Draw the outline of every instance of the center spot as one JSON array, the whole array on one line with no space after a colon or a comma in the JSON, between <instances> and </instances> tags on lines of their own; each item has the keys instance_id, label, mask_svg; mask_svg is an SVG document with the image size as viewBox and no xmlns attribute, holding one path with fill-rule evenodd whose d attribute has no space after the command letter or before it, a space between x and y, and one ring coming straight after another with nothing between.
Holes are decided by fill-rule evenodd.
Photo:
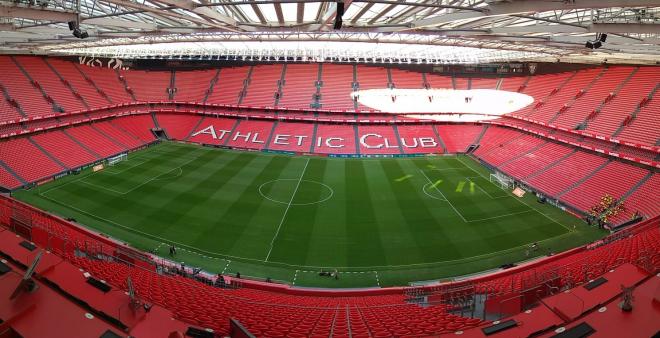
<instances>
[{"instance_id":1,"label":"center spot","mask_svg":"<svg viewBox=\"0 0 660 338\"><path fill-rule=\"evenodd\" d=\"M301 180L297 179L279 179L266 182L259 186L258 190L261 196L270 201L277 203L288 205L308 205L325 202L333 196L334 192L332 188L325 184L320 182L309 180Z\"/></svg>"}]
</instances>

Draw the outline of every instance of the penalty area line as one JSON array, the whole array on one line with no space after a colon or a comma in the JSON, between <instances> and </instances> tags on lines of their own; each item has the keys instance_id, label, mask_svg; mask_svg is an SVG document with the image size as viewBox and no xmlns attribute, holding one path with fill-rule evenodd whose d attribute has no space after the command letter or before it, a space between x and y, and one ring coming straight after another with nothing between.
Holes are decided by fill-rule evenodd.
<instances>
[{"instance_id":1,"label":"penalty area line","mask_svg":"<svg viewBox=\"0 0 660 338\"><path fill-rule=\"evenodd\" d=\"M449 200L442 192L442 191L435 186L435 190L440 193L445 200L451 207L461 218L466 224L468 222L465 218L454 206ZM424 171L420 169L419 171L421 172L424 177L428 180L429 184L433 185L434 184L432 180L428 177Z\"/></svg>"}]
</instances>

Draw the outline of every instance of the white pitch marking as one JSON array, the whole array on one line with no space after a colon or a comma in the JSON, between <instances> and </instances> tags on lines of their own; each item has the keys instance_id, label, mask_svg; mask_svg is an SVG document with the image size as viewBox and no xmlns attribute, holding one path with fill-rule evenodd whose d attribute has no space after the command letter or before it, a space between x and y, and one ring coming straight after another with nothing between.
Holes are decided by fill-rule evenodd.
<instances>
[{"instance_id":1,"label":"white pitch marking","mask_svg":"<svg viewBox=\"0 0 660 338\"><path fill-rule=\"evenodd\" d=\"M307 167L309 163L310 159L308 157L304 167L297 184L289 202L282 217L275 234L272 239L270 244L270 248L266 257L264 261L268 261L270 255L273 249L274 243L279 233L288 212L290 208L301 183Z\"/></svg>"},{"instance_id":2,"label":"white pitch marking","mask_svg":"<svg viewBox=\"0 0 660 338\"><path fill-rule=\"evenodd\" d=\"M467 223L468 222L465 218L454 206L449 200L441 191L441 190L437 188L437 185L435 188L436 192L437 191L441 194L446 201L452 208L461 218L463 221ZM433 184L432 180L428 177L424 171L420 169L420 171L423 175L428 181L431 185Z\"/></svg>"}]
</instances>

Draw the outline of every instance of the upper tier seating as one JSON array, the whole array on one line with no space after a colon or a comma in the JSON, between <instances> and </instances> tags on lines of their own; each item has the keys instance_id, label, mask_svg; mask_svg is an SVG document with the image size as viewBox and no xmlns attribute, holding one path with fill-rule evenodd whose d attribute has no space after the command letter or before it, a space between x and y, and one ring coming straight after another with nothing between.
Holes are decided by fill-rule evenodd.
<instances>
[{"instance_id":1,"label":"upper tier seating","mask_svg":"<svg viewBox=\"0 0 660 338\"><path fill-rule=\"evenodd\" d=\"M604 105L599 113L597 113L594 119L588 122L588 131L592 131L602 135L612 136L621 125L625 118L633 113L642 99L646 97L660 82L660 70L656 69L658 67L642 67L623 85L614 98Z\"/></svg>"},{"instance_id":2,"label":"upper tier seating","mask_svg":"<svg viewBox=\"0 0 660 338\"><path fill-rule=\"evenodd\" d=\"M95 88L83 75L76 67L77 67L74 63L56 59L48 59L47 62L52 65L63 78L70 83L77 93L79 93L91 109L97 108L110 105L110 101ZM84 65L80 67L88 67Z\"/></svg>"},{"instance_id":3,"label":"upper tier seating","mask_svg":"<svg viewBox=\"0 0 660 338\"><path fill-rule=\"evenodd\" d=\"M56 104L63 108L65 112L83 111L87 108L83 103L81 99L76 97L71 89L64 84L57 74L50 69L44 58L36 57L22 57L20 56L15 58L30 76L34 81L38 82L46 93L54 100Z\"/></svg>"},{"instance_id":4,"label":"upper tier seating","mask_svg":"<svg viewBox=\"0 0 660 338\"><path fill-rule=\"evenodd\" d=\"M322 85L320 89L322 109L350 110L354 110L354 103L351 97L353 78L353 67L348 65L344 65L324 64L322 70Z\"/></svg>"},{"instance_id":5,"label":"upper tier seating","mask_svg":"<svg viewBox=\"0 0 660 338\"><path fill-rule=\"evenodd\" d=\"M526 107L511 114L515 116L528 116L532 113L536 106L542 102L555 90L560 88L573 74L569 72L563 72L565 73L550 74L542 76L532 76L521 92L534 98L534 102Z\"/></svg>"},{"instance_id":6,"label":"upper tier seating","mask_svg":"<svg viewBox=\"0 0 660 338\"><path fill-rule=\"evenodd\" d=\"M278 90L278 82L282 75L282 70L283 66L280 64L275 65L263 65L253 66L252 75L249 80L249 84L246 88L246 94L241 104L259 107L275 107L275 95Z\"/></svg>"},{"instance_id":7,"label":"upper tier seating","mask_svg":"<svg viewBox=\"0 0 660 338\"><path fill-rule=\"evenodd\" d=\"M656 91L655 95L651 101L648 104L641 108L636 117L629 125L625 127L617 137L623 140L644 144L655 145L660 145L660 136L657 131L660 130L660 118L658 118L658 113L660 110L660 91Z\"/></svg>"},{"instance_id":8,"label":"upper tier seating","mask_svg":"<svg viewBox=\"0 0 660 338\"><path fill-rule=\"evenodd\" d=\"M602 75L593 86L571 104L564 112L560 113L553 123L573 130L577 125L583 123L585 120L607 97L611 93L633 72L633 67L611 67L606 69Z\"/></svg>"},{"instance_id":9,"label":"upper tier seating","mask_svg":"<svg viewBox=\"0 0 660 338\"><path fill-rule=\"evenodd\" d=\"M176 71L175 74L175 83L174 83L176 90L174 97L175 101L200 103L205 101L206 94L209 89L211 81L215 76L217 72L214 68L207 70L185 71Z\"/></svg>"},{"instance_id":10,"label":"upper tier seating","mask_svg":"<svg viewBox=\"0 0 660 338\"><path fill-rule=\"evenodd\" d=\"M119 80L119 76L116 70L98 67L92 67L84 65L80 65L79 68L86 77L90 81L103 93L104 93L112 104L118 104L132 102L134 101L129 93L125 89L124 84Z\"/></svg>"},{"instance_id":11,"label":"upper tier seating","mask_svg":"<svg viewBox=\"0 0 660 338\"><path fill-rule=\"evenodd\" d=\"M496 89L498 79L494 78L487 78L483 79L475 78L471 78L470 90L471 89L492 89L492 90Z\"/></svg>"},{"instance_id":12,"label":"upper tier seating","mask_svg":"<svg viewBox=\"0 0 660 338\"><path fill-rule=\"evenodd\" d=\"M440 75L433 73L427 73L426 75L426 79L431 88L438 89L453 89L452 79L448 76Z\"/></svg>"},{"instance_id":13,"label":"upper tier seating","mask_svg":"<svg viewBox=\"0 0 660 338\"><path fill-rule=\"evenodd\" d=\"M241 92L242 92L250 67L229 67L225 68L221 68L216 82L213 86L213 88L208 97L207 102L211 104L227 104L234 105L238 104Z\"/></svg>"},{"instance_id":14,"label":"upper tier seating","mask_svg":"<svg viewBox=\"0 0 660 338\"><path fill-rule=\"evenodd\" d=\"M8 95L19 104L22 111L28 116L40 116L54 113L52 104L47 101L40 90L31 83L29 79L25 76L14 62L10 56L0 56L0 73L3 74L0 82L5 89ZM10 114L9 112L5 111L5 114Z\"/></svg>"},{"instance_id":15,"label":"upper tier seating","mask_svg":"<svg viewBox=\"0 0 660 338\"><path fill-rule=\"evenodd\" d=\"M286 71L281 96L279 100L278 106L288 108L292 108L309 109L317 89L316 84L319 65L315 64L287 64Z\"/></svg>"},{"instance_id":16,"label":"upper tier seating","mask_svg":"<svg viewBox=\"0 0 660 338\"><path fill-rule=\"evenodd\" d=\"M554 94L549 97L545 100L540 108L536 109L527 117L539 121L546 122L546 123L553 119L560 111L564 105L572 101L578 93L588 85L601 73L601 69L596 68L578 72Z\"/></svg>"},{"instance_id":17,"label":"upper tier seating","mask_svg":"<svg viewBox=\"0 0 660 338\"><path fill-rule=\"evenodd\" d=\"M377 89L388 88L388 79L387 70L383 68L358 65L357 68L357 81L359 84L359 90ZM372 108L359 104L358 109L363 110L368 110L372 109Z\"/></svg>"},{"instance_id":18,"label":"upper tier seating","mask_svg":"<svg viewBox=\"0 0 660 338\"><path fill-rule=\"evenodd\" d=\"M424 82L422 77L422 73L417 72L413 72L391 68L389 69L391 76L392 82L396 88L403 88L418 89L423 88Z\"/></svg>"},{"instance_id":19,"label":"upper tier seating","mask_svg":"<svg viewBox=\"0 0 660 338\"><path fill-rule=\"evenodd\" d=\"M136 100L141 101L164 101L168 100L169 96L167 89L170 86L171 72L167 71L151 71L132 70L128 71L120 71L121 76L125 78L127 85L134 93Z\"/></svg>"}]
</instances>

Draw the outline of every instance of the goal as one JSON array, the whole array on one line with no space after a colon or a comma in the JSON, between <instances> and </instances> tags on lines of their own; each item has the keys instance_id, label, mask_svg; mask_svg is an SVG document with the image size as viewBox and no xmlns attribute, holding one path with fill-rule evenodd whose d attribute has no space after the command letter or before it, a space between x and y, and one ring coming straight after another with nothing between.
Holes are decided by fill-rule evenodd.
<instances>
[{"instance_id":1,"label":"goal","mask_svg":"<svg viewBox=\"0 0 660 338\"><path fill-rule=\"evenodd\" d=\"M124 154L120 154L113 157L108 158L108 162L107 163L109 166L113 166L120 162L127 160L128 154L126 153L122 153Z\"/></svg>"},{"instance_id":2,"label":"goal","mask_svg":"<svg viewBox=\"0 0 660 338\"><path fill-rule=\"evenodd\" d=\"M490 174L489 178L490 182L500 186L503 189L508 189L513 188L513 183L514 183L513 179L504 175L500 173L496 173L494 174Z\"/></svg>"}]
</instances>

